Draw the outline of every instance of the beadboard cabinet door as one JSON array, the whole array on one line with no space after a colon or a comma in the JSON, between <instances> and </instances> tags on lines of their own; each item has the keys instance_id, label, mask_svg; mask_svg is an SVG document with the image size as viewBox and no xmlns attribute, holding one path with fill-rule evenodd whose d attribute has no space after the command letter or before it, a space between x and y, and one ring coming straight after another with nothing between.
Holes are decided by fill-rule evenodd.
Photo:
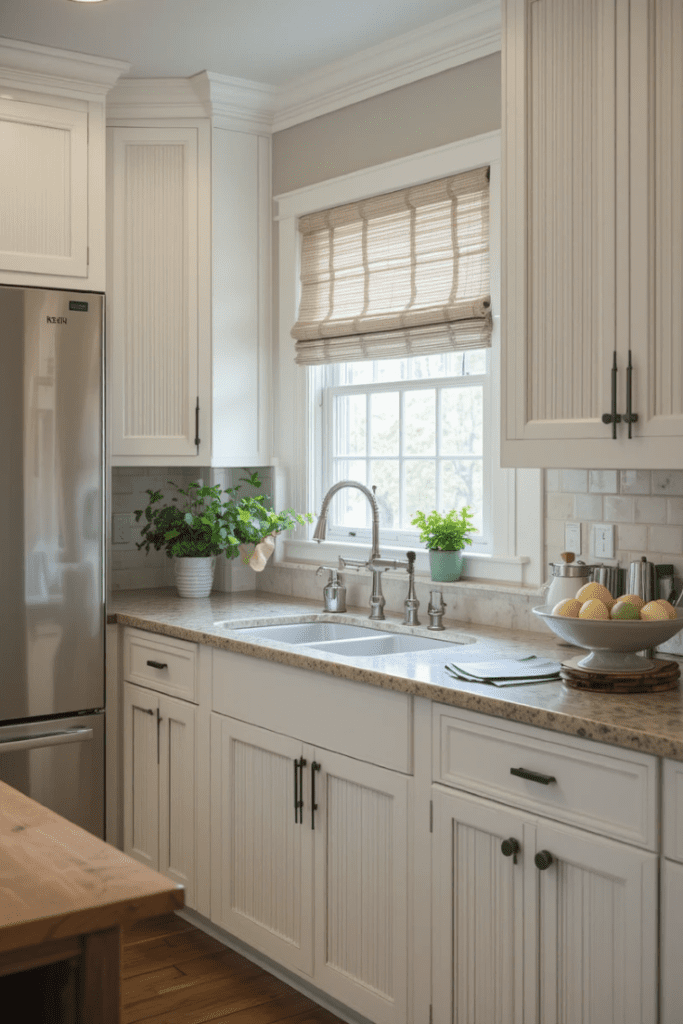
<instances>
[{"instance_id":1,"label":"beadboard cabinet door","mask_svg":"<svg viewBox=\"0 0 683 1024\"><path fill-rule=\"evenodd\" d=\"M313 974L313 878L312 867L313 835L309 820L304 822L295 808L298 786L295 765L303 756L302 742L226 717L211 713L212 859L211 913L213 922L284 966L309 976ZM304 767L301 783L309 777Z\"/></svg>"},{"instance_id":2,"label":"beadboard cabinet door","mask_svg":"<svg viewBox=\"0 0 683 1024\"><path fill-rule=\"evenodd\" d=\"M408 798L409 778L399 773L324 750L316 749L310 768L311 804L304 823L315 835L315 957L314 984L377 1024L402 1024L406 1019L408 958L407 894Z\"/></svg>"},{"instance_id":3,"label":"beadboard cabinet door","mask_svg":"<svg viewBox=\"0 0 683 1024\"><path fill-rule=\"evenodd\" d=\"M198 127L120 127L108 129L110 194L109 215L111 272L108 320L110 376L111 456L165 456L185 460L198 458L197 407L200 397L198 378L200 335L200 243L199 205L200 201L199 164L200 148L208 146ZM208 327L201 342L209 344ZM208 400L199 403L206 411Z\"/></svg>"}]
</instances>

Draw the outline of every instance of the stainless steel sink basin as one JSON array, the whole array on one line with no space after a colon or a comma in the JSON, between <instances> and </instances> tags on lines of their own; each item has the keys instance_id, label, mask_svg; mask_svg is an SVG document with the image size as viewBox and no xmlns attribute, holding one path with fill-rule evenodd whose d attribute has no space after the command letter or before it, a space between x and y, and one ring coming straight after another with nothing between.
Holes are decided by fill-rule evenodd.
<instances>
[{"instance_id":1,"label":"stainless steel sink basin","mask_svg":"<svg viewBox=\"0 0 683 1024\"><path fill-rule=\"evenodd\" d=\"M273 640L284 643L296 645L308 645L321 641L329 641L344 640L353 638L384 637L388 634L372 628L354 625L341 622L315 621L256 627L240 627L237 631L243 632L250 637L261 640ZM216 624L230 627L229 621Z\"/></svg>"},{"instance_id":2,"label":"stainless steel sink basin","mask_svg":"<svg viewBox=\"0 0 683 1024\"><path fill-rule=\"evenodd\" d=\"M386 633L362 639L333 642L312 643L307 645L313 649L339 654L345 657L375 657L384 655L408 653L459 646L462 641L454 643L449 641L439 640L413 635Z\"/></svg>"}]
</instances>

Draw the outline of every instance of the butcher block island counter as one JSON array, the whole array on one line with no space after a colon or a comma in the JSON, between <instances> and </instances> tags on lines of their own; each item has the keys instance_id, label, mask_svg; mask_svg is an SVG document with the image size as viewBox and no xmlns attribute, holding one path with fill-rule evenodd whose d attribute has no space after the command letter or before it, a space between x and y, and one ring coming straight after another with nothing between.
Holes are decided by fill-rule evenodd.
<instances>
[{"instance_id":1,"label":"butcher block island counter","mask_svg":"<svg viewBox=\"0 0 683 1024\"><path fill-rule=\"evenodd\" d=\"M120 965L121 931L138 921L167 914L184 906L184 889L0 781L0 992L15 999L2 999L8 1005L14 1005L23 1021L51 1020L116 1024L120 1021Z\"/></svg>"}]
</instances>

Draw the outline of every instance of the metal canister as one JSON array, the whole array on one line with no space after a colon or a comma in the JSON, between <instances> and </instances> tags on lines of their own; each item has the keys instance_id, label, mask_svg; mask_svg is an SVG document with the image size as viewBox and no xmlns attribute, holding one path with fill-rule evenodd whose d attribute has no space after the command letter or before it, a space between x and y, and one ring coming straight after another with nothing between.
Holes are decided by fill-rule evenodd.
<instances>
[{"instance_id":1,"label":"metal canister","mask_svg":"<svg viewBox=\"0 0 683 1024\"><path fill-rule=\"evenodd\" d=\"M607 588L614 598L620 595L620 570L618 565L614 566L608 566L600 564L593 567L592 581L599 583Z\"/></svg>"},{"instance_id":2,"label":"metal canister","mask_svg":"<svg viewBox=\"0 0 683 1024\"><path fill-rule=\"evenodd\" d=\"M628 585L628 593L639 595L646 604L655 599L656 590L655 579L655 566L643 556L640 560L630 562Z\"/></svg>"}]
</instances>

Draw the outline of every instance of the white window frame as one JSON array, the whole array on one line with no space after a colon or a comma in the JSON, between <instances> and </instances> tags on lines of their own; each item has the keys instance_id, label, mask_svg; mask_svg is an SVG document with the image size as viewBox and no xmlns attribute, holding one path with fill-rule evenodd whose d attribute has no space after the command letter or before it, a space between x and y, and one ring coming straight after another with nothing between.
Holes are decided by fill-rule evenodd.
<instances>
[{"instance_id":1,"label":"white window frame","mask_svg":"<svg viewBox=\"0 0 683 1024\"><path fill-rule=\"evenodd\" d=\"M491 289L493 316L492 346L490 352L490 457L488 466L492 537L491 551L467 554L466 577L535 587L543 583L542 471L500 469L500 349L501 157L500 130L344 175L275 197L279 263L279 327L274 356L274 420L278 429L274 438L275 492L279 505L318 512L323 496L320 466L310 457L311 439L320 428L320 413L307 367L295 364L291 327L297 321L300 241L297 220L304 215L487 165L490 169L490 213ZM276 558L281 563L335 564L339 555L358 558L367 553L367 544L338 541L312 542L312 528L302 528L279 543ZM382 555L403 559L406 549L385 542L380 530ZM417 544L416 572L429 573L427 552Z\"/></svg>"}]
</instances>

